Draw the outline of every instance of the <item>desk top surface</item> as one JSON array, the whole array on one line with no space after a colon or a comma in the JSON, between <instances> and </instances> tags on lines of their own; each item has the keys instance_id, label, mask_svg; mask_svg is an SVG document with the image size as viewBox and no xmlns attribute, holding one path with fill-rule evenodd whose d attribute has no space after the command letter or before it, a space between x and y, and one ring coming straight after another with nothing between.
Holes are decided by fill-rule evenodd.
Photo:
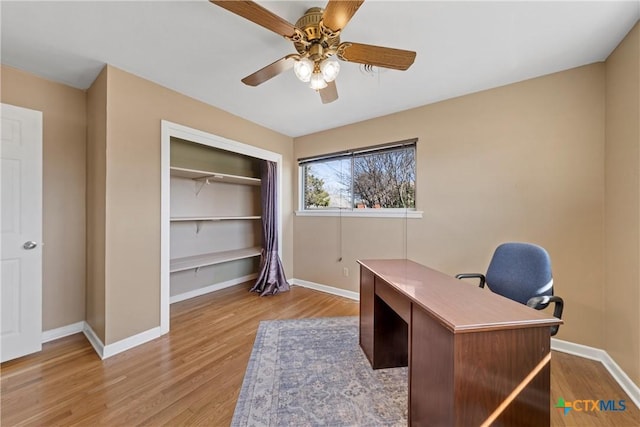
<instances>
[{"instance_id":1,"label":"desk top surface","mask_svg":"<svg viewBox=\"0 0 640 427\"><path fill-rule=\"evenodd\" d=\"M393 260L358 260L358 263L372 272L439 320L442 324L455 333L472 332L487 330L550 326L564 323L562 321L548 314L493 293L487 289L482 289L473 283L460 280L410 260L402 259Z\"/></svg>"}]
</instances>

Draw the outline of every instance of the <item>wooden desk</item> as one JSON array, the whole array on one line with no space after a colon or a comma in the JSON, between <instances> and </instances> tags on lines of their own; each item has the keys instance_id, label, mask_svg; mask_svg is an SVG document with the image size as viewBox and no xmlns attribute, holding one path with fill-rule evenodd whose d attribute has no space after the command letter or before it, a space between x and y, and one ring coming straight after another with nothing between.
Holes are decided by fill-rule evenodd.
<instances>
[{"instance_id":1,"label":"wooden desk","mask_svg":"<svg viewBox=\"0 0 640 427\"><path fill-rule=\"evenodd\" d=\"M532 426L550 425L550 327L563 321L546 314L409 260L359 260L360 268L360 345L374 369L404 366L409 366L409 426L478 426L490 421L491 425Z\"/></svg>"}]
</instances>

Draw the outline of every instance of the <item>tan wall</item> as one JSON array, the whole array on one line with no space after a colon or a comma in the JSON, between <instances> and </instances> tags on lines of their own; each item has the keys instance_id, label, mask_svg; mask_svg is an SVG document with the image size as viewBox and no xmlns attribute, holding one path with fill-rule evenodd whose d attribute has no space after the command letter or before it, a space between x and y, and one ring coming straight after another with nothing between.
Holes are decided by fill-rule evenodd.
<instances>
[{"instance_id":1,"label":"tan wall","mask_svg":"<svg viewBox=\"0 0 640 427\"><path fill-rule=\"evenodd\" d=\"M109 65L107 95L108 110L106 184L107 191L106 232L106 345L141 332L159 326L160 270L160 156L161 120L167 120L275 152L283 154L283 189L292 188L293 150L293 139L120 70ZM292 274L293 225L292 220L293 207L290 192L286 190L283 195L283 262L288 277Z\"/></svg>"},{"instance_id":2,"label":"tan wall","mask_svg":"<svg viewBox=\"0 0 640 427\"><path fill-rule=\"evenodd\" d=\"M85 169L86 97L83 91L36 77L28 73L6 66L1 66L1 102L43 112L43 238L45 244L43 248L43 330L49 330L85 320Z\"/></svg>"},{"instance_id":3,"label":"tan wall","mask_svg":"<svg viewBox=\"0 0 640 427\"><path fill-rule=\"evenodd\" d=\"M295 158L417 137L417 209L425 211L422 219L381 219L357 218L341 219L318 217L296 217L294 229L294 277L353 291L358 290L357 258L407 257L449 273L485 271L495 246L504 241L529 241L545 246L552 256L556 293L566 298L565 325L560 328L558 338L602 348L604 149L604 64L599 63L414 109L384 117L294 139ZM349 268L349 277L343 277L343 267ZM337 262L341 250L344 261Z\"/></svg>"},{"instance_id":4,"label":"tan wall","mask_svg":"<svg viewBox=\"0 0 640 427\"><path fill-rule=\"evenodd\" d=\"M87 154L86 158L87 170L87 242L86 246L87 266L86 309L86 320L99 338L104 344L106 335L105 326L105 267L106 215L106 149L107 127L107 69L104 68L87 92Z\"/></svg>"},{"instance_id":5,"label":"tan wall","mask_svg":"<svg viewBox=\"0 0 640 427\"><path fill-rule=\"evenodd\" d=\"M616 361L636 384L640 383L640 168L640 24L636 25L606 61L606 123L605 190L605 287L604 291L605 311L605 337L604 348Z\"/></svg>"}]
</instances>

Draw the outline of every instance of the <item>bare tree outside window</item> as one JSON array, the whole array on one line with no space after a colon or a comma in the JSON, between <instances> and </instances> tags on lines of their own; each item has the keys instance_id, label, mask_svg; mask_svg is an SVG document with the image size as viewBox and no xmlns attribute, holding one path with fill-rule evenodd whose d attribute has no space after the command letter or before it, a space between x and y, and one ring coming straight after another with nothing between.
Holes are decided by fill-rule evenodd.
<instances>
[{"instance_id":1,"label":"bare tree outside window","mask_svg":"<svg viewBox=\"0 0 640 427\"><path fill-rule=\"evenodd\" d=\"M415 208L415 158L413 150L402 149L387 152L362 155L354 157L353 174L354 202L356 206L360 205L371 208Z\"/></svg>"}]
</instances>

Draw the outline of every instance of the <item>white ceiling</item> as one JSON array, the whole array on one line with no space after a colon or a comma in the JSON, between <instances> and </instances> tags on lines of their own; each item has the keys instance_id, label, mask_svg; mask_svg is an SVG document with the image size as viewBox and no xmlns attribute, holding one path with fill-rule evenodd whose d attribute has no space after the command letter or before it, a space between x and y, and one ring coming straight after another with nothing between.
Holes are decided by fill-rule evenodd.
<instances>
[{"instance_id":1,"label":"white ceiling","mask_svg":"<svg viewBox=\"0 0 640 427\"><path fill-rule=\"evenodd\" d=\"M271 32L206 1L99 1L41 2L4 0L0 3L1 23L1 63L82 89L89 87L105 63L112 65L287 135L295 137L522 80L604 60L640 18L640 0L569 2L546 1L488 2L381 1L369 0L364 3L341 35L342 40L417 51L416 61L408 71L383 70L366 74L358 64L343 62L337 84L340 99L324 106L318 96L289 71L257 87L244 86L240 79L295 50L290 42ZM293 23L311 6L323 6L327 2L309 1L260 1L261 5Z\"/></svg>"}]
</instances>

